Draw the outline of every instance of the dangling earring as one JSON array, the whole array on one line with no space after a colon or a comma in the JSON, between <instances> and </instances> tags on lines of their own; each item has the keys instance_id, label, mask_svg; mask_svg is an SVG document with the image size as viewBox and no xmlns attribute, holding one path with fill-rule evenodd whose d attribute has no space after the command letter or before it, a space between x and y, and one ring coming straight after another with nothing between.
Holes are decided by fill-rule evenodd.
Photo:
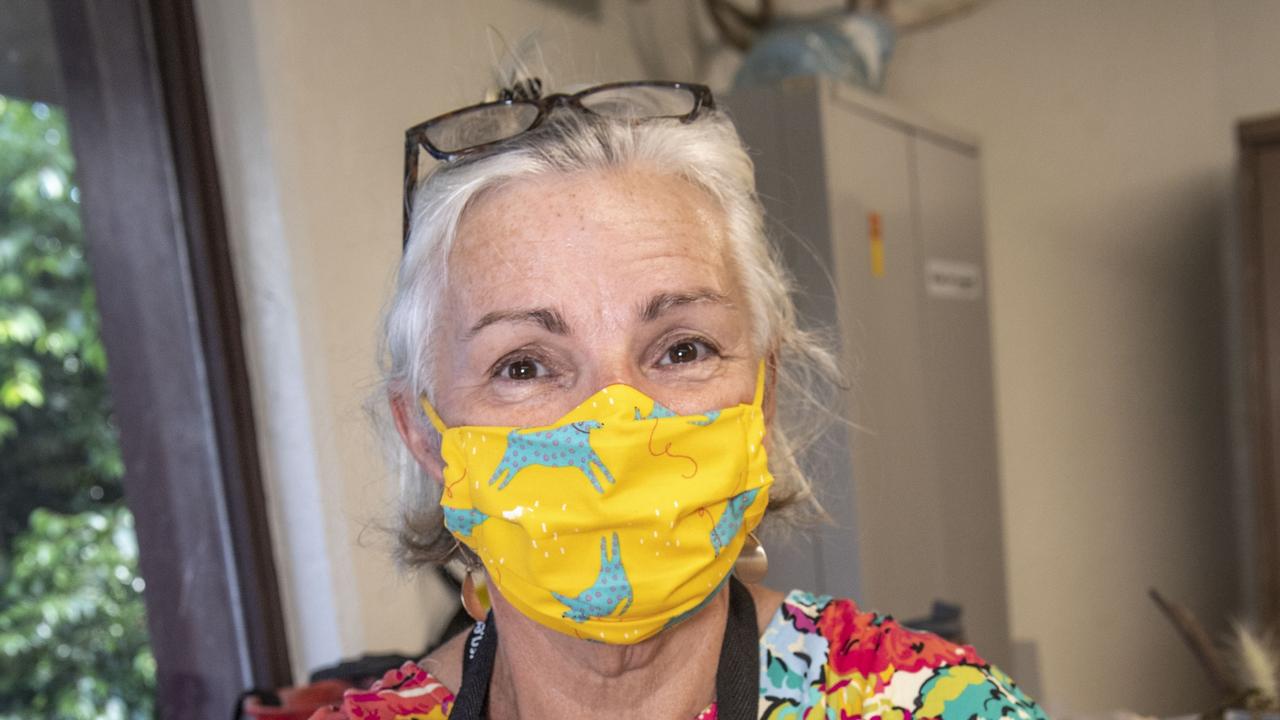
<instances>
[{"instance_id":1,"label":"dangling earring","mask_svg":"<svg viewBox=\"0 0 1280 720\"><path fill-rule=\"evenodd\" d=\"M486 578L482 567L467 568L461 590L461 602L468 615L478 622L484 621L487 617L490 605Z\"/></svg>"},{"instance_id":2,"label":"dangling earring","mask_svg":"<svg viewBox=\"0 0 1280 720\"><path fill-rule=\"evenodd\" d=\"M763 547L754 533L749 533L745 541L741 552L734 564L734 572L740 581L749 584L755 584L764 580L768 570L768 557Z\"/></svg>"}]
</instances>

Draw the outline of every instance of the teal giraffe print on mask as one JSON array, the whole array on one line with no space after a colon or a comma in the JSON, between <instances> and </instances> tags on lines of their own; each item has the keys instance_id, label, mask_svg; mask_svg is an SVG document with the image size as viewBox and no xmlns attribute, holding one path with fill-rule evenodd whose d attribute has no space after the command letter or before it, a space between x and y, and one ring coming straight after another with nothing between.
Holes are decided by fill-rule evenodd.
<instances>
[{"instance_id":1,"label":"teal giraffe print on mask","mask_svg":"<svg viewBox=\"0 0 1280 720\"><path fill-rule=\"evenodd\" d=\"M460 536L470 536L474 528L487 520L489 516L477 510L471 509L462 509L447 507L442 507L446 529Z\"/></svg>"},{"instance_id":2,"label":"teal giraffe print on mask","mask_svg":"<svg viewBox=\"0 0 1280 720\"><path fill-rule=\"evenodd\" d=\"M655 401L652 411L647 415L642 415L638 407L634 409L634 419L638 421L641 420L652 420L678 417L675 412L656 402ZM705 419L699 420L690 420L689 423L695 425L704 427L709 425L715 421L720 415L721 410L714 410L704 414Z\"/></svg>"},{"instance_id":3,"label":"teal giraffe print on mask","mask_svg":"<svg viewBox=\"0 0 1280 720\"><path fill-rule=\"evenodd\" d=\"M712 602L728 580L730 576L726 575L707 596L694 607L687 611L672 618L664 625L664 630L685 621L695 615Z\"/></svg>"},{"instance_id":4,"label":"teal giraffe print on mask","mask_svg":"<svg viewBox=\"0 0 1280 720\"><path fill-rule=\"evenodd\" d=\"M563 613L563 617L581 623L591 618L601 618L609 616L626 600L618 615L626 614L633 601L633 593L631 585L621 562L619 536L615 531L612 537L612 560L609 556L605 538L601 536L601 568L594 584L573 598L552 591L552 596L570 609Z\"/></svg>"},{"instance_id":5,"label":"teal giraffe print on mask","mask_svg":"<svg viewBox=\"0 0 1280 720\"><path fill-rule=\"evenodd\" d=\"M710 538L716 556L733 541L742 525L744 515L746 510L754 501L760 489L756 488L742 493L729 500L725 510L711 531Z\"/></svg>"},{"instance_id":6,"label":"teal giraffe print on mask","mask_svg":"<svg viewBox=\"0 0 1280 720\"><path fill-rule=\"evenodd\" d=\"M499 490L504 489L520 471L529 466L538 465L549 467L576 467L588 478L596 491L603 494L603 490L597 476L601 476L610 483L615 483L614 477L588 442L591 431L604 427L600 421L592 420L574 423L549 430L512 430L508 435L508 444L500 463L489 480L490 486L501 479Z\"/></svg>"}]
</instances>

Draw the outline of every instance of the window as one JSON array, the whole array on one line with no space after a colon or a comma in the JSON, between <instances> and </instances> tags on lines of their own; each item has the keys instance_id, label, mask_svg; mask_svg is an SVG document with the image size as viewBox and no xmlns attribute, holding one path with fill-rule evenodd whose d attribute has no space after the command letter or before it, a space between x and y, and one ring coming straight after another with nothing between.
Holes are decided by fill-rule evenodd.
<instances>
[{"instance_id":1,"label":"window","mask_svg":"<svg viewBox=\"0 0 1280 720\"><path fill-rule=\"evenodd\" d=\"M238 309L227 250L201 78L196 30L190 0L52 1L0 0L5 18L20 18L17 32L0 33L6 44L33 34L41 19L47 21L54 47L42 56L61 67L53 72L0 73L0 93L11 92L4 84L47 75L59 81L77 164L77 180L87 259L97 297L109 389L120 440L123 498L136 527L139 582L127 579L130 590L142 589L154 657L155 713L158 717L224 718L240 690L289 684L289 670L259 478L247 375L240 346ZM125 526L129 515L123 512L88 525ZM47 515L37 518L45 531L68 538L69 525L50 529ZM75 560L61 557L54 564L69 573ZM13 392L34 399L29 383ZM97 716L117 715L110 707L98 707ZM99 484L104 503L111 488ZM49 716L72 716L55 709Z\"/></svg>"}]
</instances>

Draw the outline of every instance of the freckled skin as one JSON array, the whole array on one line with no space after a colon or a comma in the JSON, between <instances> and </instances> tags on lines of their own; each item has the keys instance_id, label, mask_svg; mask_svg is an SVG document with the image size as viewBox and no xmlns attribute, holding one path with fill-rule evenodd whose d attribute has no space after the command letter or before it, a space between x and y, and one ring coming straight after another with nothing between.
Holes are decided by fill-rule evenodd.
<instances>
[{"instance_id":1,"label":"freckled skin","mask_svg":"<svg viewBox=\"0 0 1280 720\"><path fill-rule=\"evenodd\" d=\"M438 346L437 405L445 423L524 426L551 423L603 386L616 382L631 384L680 414L750 402L758 359L752 352L750 319L743 292L727 256L723 213L712 198L688 182L666 174L637 170L612 170L523 180L485 194L464 214L451 257L442 336ZM486 373L503 354L531 342L545 346L559 365L560 377L522 389L493 383ZM717 341L726 359L712 358L696 371L660 371L653 366L665 348L652 347L666 330L686 328ZM531 307L553 307L561 313L572 334L560 337L531 323L496 323L465 342L466 331L489 311ZM728 304L699 303L676 308L650 324L637 320L636 309L655 293L683 291L706 287L727 297Z\"/></svg>"}]
</instances>

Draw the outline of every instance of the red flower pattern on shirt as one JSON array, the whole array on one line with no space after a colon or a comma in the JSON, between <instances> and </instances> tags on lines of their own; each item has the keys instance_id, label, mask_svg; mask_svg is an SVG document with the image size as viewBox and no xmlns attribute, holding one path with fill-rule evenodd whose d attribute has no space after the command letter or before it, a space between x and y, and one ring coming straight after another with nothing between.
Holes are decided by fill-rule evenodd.
<instances>
[{"instance_id":1,"label":"red flower pattern on shirt","mask_svg":"<svg viewBox=\"0 0 1280 720\"><path fill-rule=\"evenodd\" d=\"M818 630L830 643L829 661L833 670L841 676L857 673L865 677L881 674L891 668L901 672L914 672L921 669L961 663L986 665L973 647L954 645L933 634L906 629L891 617L868 612L859 612L855 603L833 602L824 607L817 621Z\"/></svg>"}]
</instances>

